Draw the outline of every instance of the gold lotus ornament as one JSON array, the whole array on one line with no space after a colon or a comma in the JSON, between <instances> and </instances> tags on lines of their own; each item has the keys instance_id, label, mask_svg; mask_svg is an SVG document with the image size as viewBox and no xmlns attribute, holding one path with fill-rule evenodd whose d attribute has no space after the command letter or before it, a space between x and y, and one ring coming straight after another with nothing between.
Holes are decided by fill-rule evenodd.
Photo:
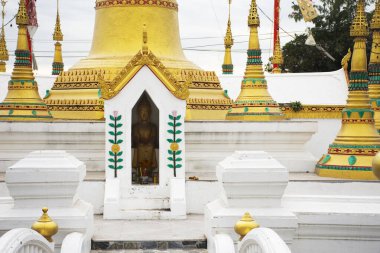
<instances>
[{"instance_id":1,"label":"gold lotus ornament","mask_svg":"<svg viewBox=\"0 0 380 253\"><path fill-rule=\"evenodd\" d=\"M252 217L248 212L244 214L244 215L236 224L234 228L235 232L241 236L240 239L241 240L251 231L254 229L259 228L260 226Z\"/></svg>"},{"instance_id":2,"label":"gold lotus ornament","mask_svg":"<svg viewBox=\"0 0 380 253\"><path fill-rule=\"evenodd\" d=\"M42 210L43 212L42 216L39 219L39 220L32 225L32 229L40 234L44 237L50 242L53 242L52 236L54 236L58 231L58 226L49 216L47 212L48 212L48 208L44 207Z\"/></svg>"}]
</instances>

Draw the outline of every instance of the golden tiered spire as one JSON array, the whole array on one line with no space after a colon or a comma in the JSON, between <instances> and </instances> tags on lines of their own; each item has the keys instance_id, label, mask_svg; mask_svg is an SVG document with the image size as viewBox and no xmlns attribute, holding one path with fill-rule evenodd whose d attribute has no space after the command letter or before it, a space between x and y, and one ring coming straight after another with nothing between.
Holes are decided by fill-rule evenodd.
<instances>
[{"instance_id":1,"label":"golden tiered spire","mask_svg":"<svg viewBox=\"0 0 380 253\"><path fill-rule=\"evenodd\" d=\"M376 130L374 123L374 112L371 108L368 93L368 75L367 68L366 39L369 34L368 25L366 18L364 0L359 0L357 8L356 16L351 27L350 34L354 39L354 47L352 57L349 89L349 93L346 107L342 113L342 127L335 140L329 147L328 154L323 156L316 166L318 176L367 180L375 179L372 169L372 161L377 152L380 151L380 137Z\"/></svg>"},{"instance_id":2,"label":"golden tiered spire","mask_svg":"<svg viewBox=\"0 0 380 253\"><path fill-rule=\"evenodd\" d=\"M380 1L378 0L376 3L376 7L371 23L371 28L373 31L372 43L372 47L369 65L369 95L371 102L372 108L375 114L374 116L376 129L380 132Z\"/></svg>"},{"instance_id":3,"label":"golden tiered spire","mask_svg":"<svg viewBox=\"0 0 380 253\"><path fill-rule=\"evenodd\" d=\"M5 17L5 6L7 2L5 0L1 0L2 10L2 25L0 39L0 72L6 72L6 61L10 60L9 59L9 56L6 44L5 35L5 30L4 25L5 25L4 21Z\"/></svg>"},{"instance_id":4,"label":"golden tiered spire","mask_svg":"<svg viewBox=\"0 0 380 253\"><path fill-rule=\"evenodd\" d=\"M281 67L282 66L284 61L283 60L283 56L281 46L279 33L278 32L275 44L274 54L272 63L278 66L275 69L274 67L272 72L275 74L279 74L282 72Z\"/></svg>"},{"instance_id":5,"label":"golden tiered spire","mask_svg":"<svg viewBox=\"0 0 380 253\"><path fill-rule=\"evenodd\" d=\"M21 121L52 120L52 117L49 112L45 103L41 99L38 92L38 86L33 74L30 58L31 54L28 45L27 31L28 19L25 4L25 0L20 0L19 10L16 18L16 22L18 26L18 31L17 48L15 52L16 58L11 79L8 84L8 93L4 101L0 105L0 120Z\"/></svg>"},{"instance_id":6,"label":"golden tiered spire","mask_svg":"<svg viewBox=\"0 0 380 253\"><path fill-rule=\"evenodd\" d=\"M231 49L234 43L233 36L232 37L231 21L230 17L231 13L231 0L229 0L229 13L227 27L226 35L224 39L225 49L224 63L222 64L223 74L233 74L233 66L231 53Z\"/></svg>"},{"instance_id":7,"label":"golden tiered spire","mask_svg":"<svg viewBox=\"0 0 380 253\"><path fill-rule=\"evenodd\" d=\"M248 58L245 75L242 84L241 91L239 96L228 113L226 119L229 120L264 121L282 120L284 117L276 101L273 100L267 89L267 82L265 79L262 65L260 43L259 45L258 29L260 22L257 10L256 0L252 0L248 21L248 25L250 28L250 33L248 53Z\"/></svg>"},{"instance_id":8,"label":"golden tiered spire","mask_svg":"<svg viewBox=\"0 0 380 253\"><path fill-rule=\"evenodd\" d=\"M52 71L52 75L59 75L64 69L64 65L62 55L62 46L60 42L61 41L63 41L63 34L61 30L60 18L59 13L59 0L57 0L57 11L55 29L53 36L53 40L57 41L56 42L55 44L54 61L52 65L53 70Z\"/></svg>"}]
</instances>

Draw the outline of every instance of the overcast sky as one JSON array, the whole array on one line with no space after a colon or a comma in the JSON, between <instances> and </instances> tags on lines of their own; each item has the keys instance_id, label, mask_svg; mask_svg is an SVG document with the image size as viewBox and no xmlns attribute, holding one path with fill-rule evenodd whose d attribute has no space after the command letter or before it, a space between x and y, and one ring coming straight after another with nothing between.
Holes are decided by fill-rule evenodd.
<instances>
[{"instance_id":1,"label":"overcast sky","mask_svg":"<svg viewBox=\"0 0 380 253\"><path fill-rule=\"evenodd\" d=\"M225 33L228 11L228 0L178 0L179 6L179 16L182 44L185 49L190 47L201 46L201 50L214 50L210 52L206 51L199 52L184 50L187 57L205 70L213 70L220 74L224 55L223 37ZM91 46L95 12L94 5L96 0L65 0L60 2L60 9L62 28L64 34L63 51L66 70L81 58L86 56ZM39 66L38 75L44 75L50 74L53 57L54 44L52 37L55 22L56 0L37 0L37 9L39 28L34 39L34 48ZM236 74L241 75L244 71L245 66L248 35L247 19L249 11L250 0L233 0L232 7L232 27L235 40L233 59ZM261 47L263 51L263 60L265 64L272 53L272 36L273 24L260 11L261 24L260 33ZM290 11L291 0L283 0L281 4L281 27L291 34L298 33L303 33L307 26L305 22L296 23L287 17ZM6 26L6 37L8 44L8 49L11 55L11 59L7 67L8 71L12 71L17 34L17 28L13 20L13 27ZM273 17L273 1L265 0L257 0L257 4L268 16ZM16 13L18 7L17 0L8 0L6 22ZM288 34L281 33L282 45L292 39ZM194 39L200 37L213 37L206 39ZM203 47L210 44L220 44L212 46ZM198 18L193 18L195 13Z\"/></svg>"}]
</instances>

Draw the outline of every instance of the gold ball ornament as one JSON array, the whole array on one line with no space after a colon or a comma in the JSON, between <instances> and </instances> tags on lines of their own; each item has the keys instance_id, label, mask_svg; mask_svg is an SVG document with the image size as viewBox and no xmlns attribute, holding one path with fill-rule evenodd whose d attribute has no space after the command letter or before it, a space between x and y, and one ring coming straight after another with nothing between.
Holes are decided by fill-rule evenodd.
<instances>
[{"instance_id":1,"label":"gold ball ornament","mask_svg":"<svg viewBox=\"0 0 380 253\"><path fill-rule=\"evenodd\" d=\"M374 158L372 164L373 172L378 179L380 179L380 152L378 152L376 156Z\"/></svg>"},{"instance_id":2,"label":"gold ball ornament","mask_svg":"<svg viewBox=\"0 0 380 253\"><path fill-rule=\"evenodd\" d=\"M240 240L244 240L242 239L252 230L260 227L260 225L253 219L251 215L247 212L248 213L245 213L241 220L237 222L234 228L236 233L240 235Z\"/></svg>"},{"instance_id":3,"label":"gold ball ornament","mask_svg":"<svg viewBox=\"0 0 380 253\"><path fill-rule=\"evenodd\" d=\"M117 144L113 144L111 148L112 152L115 153L119 153L120 150L120 146Z\"/></svg>"},{"instance_id":4,"label":"gold ball ornament","mask_svg":"<svg viewBox=\"0 0 380 253\"><path fill-rule=\"evenodd\" d=\"M174 142L170 145L170 149L173 151L178 151L179 149L179 144Z\"/></svg>"},{"instance_id":5,"label":"gold ball ornament","mask_svg":"<svg viewBox=\"0 0 380 253\"><path fill-rule=\"evenodd\" d=\"M50 242L53 242L52 236L54 236L58 231L58 226L49 216L47 212L48 212L48 208L44 207L42 210L43 212L42 216L39 219L39 220L32 225L32 229L40 234L44 237Z\"/></svg>"}]
</instances>

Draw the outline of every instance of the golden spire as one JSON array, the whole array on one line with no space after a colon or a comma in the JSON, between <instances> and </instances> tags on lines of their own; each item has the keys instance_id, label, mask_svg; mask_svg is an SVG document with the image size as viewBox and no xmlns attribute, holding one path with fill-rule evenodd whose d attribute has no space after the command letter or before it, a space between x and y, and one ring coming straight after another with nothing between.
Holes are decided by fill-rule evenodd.
<instances>
[{"instance_id":1,"label":"golden spire","mask_svg":"<svg viewBox=\"0 0 380 253\"><path fill-rule=\"evenodd\" d=\"M39 220L32 225L32 229L42 235L47 240L50 242L53 242L52 236L54 236L58 231L58 226L49 216L47 212L48 212L48 208L45 207L42 209L43 213Z\"/></svg>"},{"instance_id":2,"label":"golden spire","mask_svg":"<svg viewBox=\"0 0 380 253\"><path fill-rule=\"evenodd\" d=\"M231 0L229 0L229 11L227 27L226 35L224 39L225 49L224 63L222 64L223 74L233 74L233 66L231 53L231 49L234 43L231 26L231 21L230 17L231 13Z\"/></svg>"},{"instance_id":3,"label":"golden spire","mask_svg":"<svg viewBox=\"0 0 380 253\"><path fill-rule=\"evenodd\" d=\"M267 82L264 76L262 64L260 44L259 43L258 29L260 22L257 10L256 0L252 0L251 6L248 19L248 25L250 29L249 47L247 52L248 57L245 74L242 84L241 91L239 96L228 113L227 112L226 120L262 121L271 121L284 119L284 116L281 111L277 102L273 100L267 89Z\"/></svg>"},{"instance_id":4,"label":"golden spire","mask_svg":"<svg viewBox=\"0 0 380 253\"><path fill-rule=\"evenodd\" d=\"M63 34L61 30L60 18L59 11L59 0L57 0L57 9L56 20L55 29L53 35L53 40L57 41L56 42L55 45L54 60L52 66L53 70L52 71L52 75L58 75L64 70L64 66L62 54L62 46L60 42L61 41L63 41Z\"/></svg>"},{"instance_id":5,"label":"golden spire","mask_svg":"<svg viewBox=\"0 0 380 253\"><path fill-rule=\"evenodd\" d=\"M25 5L25 0L20 0L19 8L16 20L18 27L18 31L17 48L15 52L16 58L12 74L11 79L8 83L8 93L4 101L0 105L0 120L19 121L31 121L52 120L52 117L49 112L46 105L42 100L38 92L38 86L33 74L31 61L30 58L31 55L28 44L27 32L28 18Z\"/></svg>"},{"instance_id":6,"label":"golden spire","mask_svg":"<svg viewBox=\"0 0 380 253\"><path fill-rule=\"evenodd\" d=\"M376 3L374 14L371 23L371 28L373 32L372 39L373 39L372 43L372 47L369 65L368 67L369 75L369 95L371 102L371 106L375 113L374 117L375 121L375 126L379 133L380 131L380 1L378 0Z\"/></svg>"},{"instance_id":7,"label":"golden spire","mask_svg":"<svg viewBox=\"0 0 380 253\"><path fill-rule=\"evenodd\" d=\"M329 147L328 154L323 156L317 164L316 169L318 175L327 177L344 178L366 180L372 180L376 178L372 172L372 161L377 152L380 151L380 137L376 130L374 123L374 112L371 108L368 93L368 74L367 69L366 38L369 34L368 25L366 18L364 0L359 0L357 8L356 16L351 27L350 35L354 38L354 47L352 55L349 92L346 108L342 111L342 127L335 140Z\"/></svg>"},{"instance_id":8,"label":"golden spire","mask_svg":"<svg viewBox=\"0 0 380 253\"><path fill-rule=\"evenodd\" d=\"M9 56L6 44L5 35L5 30L4 25L5 25L4 21L5 17L5 6L7 2L5 0L1 0L2 10L2 26L0 38L0 72L6 72L6 61L10 60L9 59Z\"/></svg>"},{"instance_id":9,"label":"golden spire","mask_svg":"<svg viewBox=\"0 0 380 253\"><path fill-rule=\"evenodd\" d=\"M281 67L282 64L283 66L283 57L280 40L279 32L278 31L275 45L274 54L272 62L274 64L278 66L272 70L274 74L279 74L282 72Z\"/></svg>"}]
</instances>

